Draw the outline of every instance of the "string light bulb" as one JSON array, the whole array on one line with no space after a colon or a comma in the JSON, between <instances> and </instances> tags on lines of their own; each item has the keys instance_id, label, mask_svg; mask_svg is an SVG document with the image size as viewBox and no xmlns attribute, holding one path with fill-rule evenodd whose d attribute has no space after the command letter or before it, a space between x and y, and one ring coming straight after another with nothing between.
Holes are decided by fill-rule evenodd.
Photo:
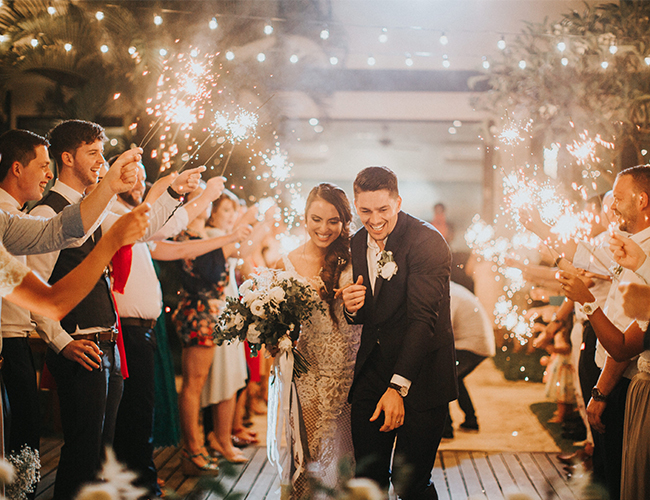
<instances>
[{"instance_id":1,"label":"string light bulb","mask_svg":"<svg viewBox=\"0 0 650 500\"><path fill-rule=\"evenodd\" d=\"M490 64L486 56L482 56L482 67L487 70L488 69L490 68Z\"/></svg>"},{"instance_id":2,"label":"string light bulb","mask_svg":"<svg viewBox=\"0 0 650 500\"><path fill-rule=\"evenodd\" d=\"M444 54L442 64L444 68L449 68L450 66L450 62L447 54Z\"/></svg>"},{"instance_id":3,"label":"string light bulb","mask_svg":"<svg viewBox=\"0 0 650 500\"><path fill-rule=\"evenodd\" d=\"M603 61L601 64L601 66L603 69L607 69L609 65L609 64L607 61Z\"/></svg>"},{"instance_id":4,"label":"string light bulb","mask_svg":"<svg viewBox=\"0 0 650 500\"><path fill-rule=\"evenodd\" d=\"M214 30L218 28L218 22L216 18L215 17L211 17L213 18L209 21L208 25L211 30Z\"/></svg>"},{"instance_id":5,"label":"string light bulb","mask_svg":"<svg viewBox=\"0 0 650 500\"><path fill-rule=\"evenodd\" d=\"M566 43L564 42L559 42L557 45L557 47L558 51L563 52L566 50Z\"/></svg>"},{"instance_id":6,"label":"string light bulb","mask_svg":"<svg viewBox=\"0 0 650 500\"><path fill-rule=\"evenodd\" d=\"M609 48L609 52L612 54L616 54L618 50L618 48L615 44L611 44Z\"/></svg>"},{"instance_id":7,"label":"string light bulb","mask_svg":"<svg viewBox=\"0 0 650 500\"><path fill-rule=\"evenodd\" d=\"M646 64L646 65L650 66L650 56L646 56L644 60L644 61Z\"/></svg>"},{"instance_id":8,"label":"string light bulb","mask_svg":"<svg viewBox=\"0 0 650 500\"><path fill-rule=\"evenodd\" d=\"M266 57L264 53L258 53L257 57L257 61L260 62L260 63L265 61Z\"/></svg>"},{"instance_id":9,"label":"string light bulb","mask_svg":"<svg viewBox=\"0 0 650 500\"><path fill-rule=\"evenodd\" d=\"M104 44L100 47L100 51L103 53L107 53L109 50L109 49L108 45Z\"/></svg>"},{"instance_id":10,"label":"string light bulb","mask_svg":"<svg viewBox=\"0 0 650 500\"><path fill-rule=\"evenodd\" d=\"M299 58L296 54L294 54L290 56L289 60L292 64L296 64L298 62Z\"/></svg>"},{"instance_id":11,"label":"string light bulb","mask_svg":"<svg viewBox=\"0 0 650 500\"><path fill-rule=\"evenodd\" d=\"M265 35L270 35L272 34L274 30L273 26L269 23L267 23L264 27L263 31Z\"/></svg>"},{"instance_id":12,"label":"string light bulb","mask_svg":"<svg viewBox=\"0 0 650 500\"><path fill-rule=\"evenodd\" d=\"M105 16L103 12L101 11L97 11L95 14L95 18L99 21L103 20Z\"/></svg>"},{"instance_id":13,"label":"string light bulb","mask_svg":"<svg viewBox=\"0 0 650 500\"><path fill-rule=\"evenodd\" d=\"M387 28L383 27L385 28L382 28L382 32L379 36L378 38L380 43L386 43L388 40L387 32Z\"/></svg>"},{"instance_id":14,"label":"string light bulb","mask_svg":"<svg viewBox=\"0 0 650 500\"><path fill-rule=\"evenodd\" d=\"M406 66L411 67L413 66L414 62L414 60L408 54L405 60L405 62Z\"/></svg>"},{"instance_id":15,"label":"string light bulb","mask_svg":"<svg viewBox=\"0 0 650 500\"><path fill-rule=\"evenodd\" d=\"M448 37L446 36L444 32L443 32L439 40L442 45L445 46L449 43Z\"/></svg>"},{"instance_id":16,"label":"string light bulb","mask_svg":"<svg viewBox=\"0 0 650 500\"><path fill-rule=\"evenodd\" d=\"M228 61L231 61L235 59L235 55L234 52L233 52L229 50L229 51L226 52L225 56Z\"/></svg>"},{"instance_id":17,"label":"string light bulb","mask_svg":"<svg viewBox=\"0 0 650 500\"><path fill-rule=\"evenodd\" d=\"M328 28L326 27L320 31L320 37L322 40L326 40L329 39L330 33Z\"/></svg>"},{"instance_id":18,"label":"string light bulb","mask_svg":"<svg viewBox=\"0 0 650 500\"><path fill-rule=\"evenodd\" d=\"M128 53L131 55L133 55L135 54L137 50L135 46L130 46L128 49Z\"/></svg>"},{"instance_id":19,"label":"string light bulb","mask_svg":"<svg viewBox=\"0 0 650 500\"><path fill-rule=\"evenodd\" d=\"M36 38L32 38L30 42L30 43L33 48L37 47L39 43L37 39Z\"/></svg>"},{"instance_id":20,"label":"string light bulb","mask_svg":"<svg viewBox=\"0 0 650 500\"><path fill-rule=\"evenodd\" d=\"M518 64L519 68L523 70L524 69L526 68L526 64L527 65L525 60L520 60Z\"/></svg>"},{"instance_id":21,"label":"string light bulb","mask_svg":"<svg viewBox=\"0 0 650 500\"><path fill-rule=\"evenodd\" d=\"M376 64L376 60L373 56L369 56L367 60L367 64L370 66L374 66Z\"/></svg>"},{"instance_id":22,"label":"string light bulb","mask_svg":"<svg viewBox=\"0 0 650 500\"><path fill-rule=\"evenodd\" d=\"M567 66L569 62L568 58L564 57L561 59L561 63L563 66Z\"/></svg>"},{"instance_id":23,"label":"string light bulb","mask_svg":"<svg viewBox=\"0 0 650 500\"><path fill-rule=\"evenodd\" d=\"M47 9L48 14L53 15L57 13L56 8L51 5L49 5Z\"/></svg>"},{"instance_id":24,"label":"string light bulb","mask_svg":"<svg viewBox=\"0 0 650 500\"><path fill-rule=\"evenodd\" d=\"M72 50L72 44L70 43L66 43L64 46L65 51L68 52Z\"/></svg>"},{"instance_id":25,"label":"string light bulb","mask_svg":"<svg viewBox=\"0 0 650 500\"><path fill-rule=\"evenodd\" d=\"M4 34L0 34L0 43L4 42L8 40L8 36Z\"/></svg>"},{"instance_id":26,"label":"string light bulb","mask_svg":"<svg viewBox=\"0 0 650 500\"><path fill-rule=\"evenodd\" d=\"M163 48L159 50L159 52L160 56L165 57L167 54L168 53L166 49Z\"/></svg>"},{"instance_id":27,"label":"string light bulb","mask_svg":"<svg viewBox=\"0 0 650 500\"><path fill-rule=\"evenodd\" d=\"M339 60L338 57L334 56L332 56L329 58L330 64L334 66L338 64ZM650 58L646 58L649 60L650 60Z\"/></svg>"},{"instance_id":28,"label":"string light bulb","mask_svg":"<svg viewBox=\"0 0 650 500\"><path fill-rule=\"evenodd\" d=\"M163 22L163 18L159 15L154 15L154 21L153 19L154 24L158 26L162 24Z\"/></svg>"},{"instance_id":29,"label":"string light bulb","mask_svg":"<svg viewBox=\"0 0 650 500\"><path fill-rule=\"evenodd\" d=\"M506 43L504 37L500 37L502 38L497 42L497 46L500 50L504 50L506 47Z\"/></svg>"}]
</instances>

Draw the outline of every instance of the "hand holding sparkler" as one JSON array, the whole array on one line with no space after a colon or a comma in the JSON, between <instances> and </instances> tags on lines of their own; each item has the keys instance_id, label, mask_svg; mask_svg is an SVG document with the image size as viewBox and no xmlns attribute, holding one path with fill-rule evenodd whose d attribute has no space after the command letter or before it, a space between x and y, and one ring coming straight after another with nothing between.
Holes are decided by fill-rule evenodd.
<instances>
[{"instance_id":1,"label":"hand holding sparkler","mask_svg":"<svg viewBox=\"0 0 650 500\"><path fill-rule=\"evenodd\" d=\"M211 178L206 181L206 186L205 190L203 194L209 197L213 201L217 200L223 192L225 188L225 184L226 179L220 176L216 176Z\"/></svg>"},{"instance_id":2,"label":"hand holding sparkler","mask_svg":"<svg viewBox=\"0 0 650 500\"><path fill-rule=\"evenodd\" d=\"M623 310L627 316L644 321L650 320L650 286L643 284L625 282L627 283L621 283L618 287L622 294L623 304Z\"/></svg>"},{"instance_id":3,"label":"hand holding sparkler","mask_svg":"<svg viewBox=\"0 0 650 500\"><path fill-rule=\"evenodd\" d=\"M131 189L134 185L141 167L138 165L141 159L142 149L136 147L124 152L113 164L104 177L104 181L110 188L113 193L117 194L125 192Z\"/></svg>"},{"instance_id":4,"label":"hand holding sparkler","mask_svg":"<svg viewBox=\"0 0 650 500\"><path fill-rule=\"evenodd\" d=\"M526 229L534 233L542 239L542 240L547 241L551 238L550 226L543 221L538 210L535 208L520 207L519 210L519 215L521 223Z\"/></svg>"},{"instance_id":5,"label":"hand holding sparkler","mask_svg":"<svg viewBox=\"0 0 650 500\"><path fill-rule=\"evenodd\" d=\"M610 232L609 248L613 255L615 261L622 266L633 271L637 270L642 266L646 259L646 254L640 246L630 238L624 236L616 232Z\"/></svg>"},{"instance_id":6,"label":"hand holding sparkler","mask_svg":"<svg viewBox=\"0 0 650 500\"><path fill-rule=\"evenodd\" d=\"M578 274L574 274L566 271L558 271L556 278L560 283L566 297L581 304L595 301L593 294L589 291L587 281L588 279Z\"/></svg>"},{"instance_id":7,"label":"hand holding sparkler","mask_svg":"<svg viewBox=\"0 0 650 500\"><path fill-rule=\"evenodd\" d=\"M206 170L206 166L200 166L195 168L186 170L177 176L172 182L170 187L179 195L187 194L199 187L202 172Z\"/></svg>"}]
</instances>

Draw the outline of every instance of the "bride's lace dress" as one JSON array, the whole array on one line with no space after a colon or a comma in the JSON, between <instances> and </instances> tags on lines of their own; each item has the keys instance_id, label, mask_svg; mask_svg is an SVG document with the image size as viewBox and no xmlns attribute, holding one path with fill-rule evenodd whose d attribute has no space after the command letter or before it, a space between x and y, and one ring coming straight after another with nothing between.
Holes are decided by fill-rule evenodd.
<instances>
[{"instance_id":1,"label":"bride's lace dress","mask_svg":"<svg viewBox=\"0 0 650 500\"><path fill-rule=\"evenodd\" d=\"M291 419L299 418L307 470L301 473L293 485L292 498L302 498L308 486L307 474L318 479L324 486L335 487L338 481L338 465L343 458L353 461L353 448L351 435L350 408L347 398L353 377L355 360L360 341L361 327L348 324L344 317L342 303L336 304L337 322L332 321L329 311L329 305L323 300L324 313L316 311L312 314L311 323L303 324L298 342L297 348L310 364L308 372L295 379L300 408L292 411ZM340 276L339 287L352 282L352 270L349 264ZM296 271L289 259L284 257L286 270ZM318 278L309 280L316 289L323 282Z\"/></svg>"}]
</instances>

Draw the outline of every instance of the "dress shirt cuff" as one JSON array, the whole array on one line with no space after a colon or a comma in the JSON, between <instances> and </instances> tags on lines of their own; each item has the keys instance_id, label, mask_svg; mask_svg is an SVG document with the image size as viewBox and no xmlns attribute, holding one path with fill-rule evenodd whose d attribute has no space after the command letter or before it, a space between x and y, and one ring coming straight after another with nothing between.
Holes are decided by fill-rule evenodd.
<instances>
[{"instance_id":1,"label":"dress shirt cuff","mask_svg":"<svg viewBox=\"0 0 650 500\"><path fill-rule=\"evenodd\" d=\"M391 379L390 382L406 388L407 390L409 389L411 385L411 381L400 375L396 374L394 374Z\"/></svg>"},{"instance_id":2,"label":"dress shirt cuff","mask_svg":"<svg viewBox=\"0 0 650 500\"><path fill-rule=\"evenodd\" d=\"M643 279L646 284L650 284L650 259L647 255L642 265L634 273L642 279Z\"/></svg>"},{"instance_id":3,"label":"dress shirt cuff","mask_svg":"<svg viewBox=\"0 0 650 500\"><path fill-rule=\"evenodd\" d=\"M83 225L83 221L81 217L80 204L79 203L66 207L63 211L61 217L63 234L69 238L82 238L85 234Z\"/></svg>"},{"instance_id":4,"label":"dress shirt cuff","mask_svg":"<svg viewBox=\"0 0 650 500\"><path fill-rule=\"evenodd\" d=\"M353 320L357 315L357 311L356 311L352 313L350 312L343 306L343 310L344 314L348 319Z\"/></svg>"}]
</instances>

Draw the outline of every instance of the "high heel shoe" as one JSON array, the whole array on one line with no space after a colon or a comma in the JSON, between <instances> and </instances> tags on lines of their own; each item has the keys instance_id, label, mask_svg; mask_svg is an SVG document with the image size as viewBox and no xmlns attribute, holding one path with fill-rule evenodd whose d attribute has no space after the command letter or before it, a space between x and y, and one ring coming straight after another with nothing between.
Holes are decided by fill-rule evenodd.
<instances>
[{"instance_id":1,"label":"high heel shoe","mask_svg":"<svg viewBox=\"0 0 650 500\"><path fill-rule=\"evenodd\" d=\"M203 453L192 454L187 450L183 448L181 456L181 466L183 474L189 476L218 475L219 471L218 465L205 457ZM202 458L206 463L204 464L197 463L197 459Z\"/></svg>"}]
</instances>

